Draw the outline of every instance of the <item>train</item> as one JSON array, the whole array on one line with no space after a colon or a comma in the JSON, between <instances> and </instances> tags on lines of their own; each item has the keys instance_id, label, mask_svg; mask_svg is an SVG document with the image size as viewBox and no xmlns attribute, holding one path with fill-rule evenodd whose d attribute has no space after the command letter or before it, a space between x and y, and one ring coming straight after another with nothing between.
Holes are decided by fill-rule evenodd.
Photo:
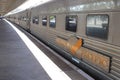
<instances>
[{"instance_id":1,"label":"train","mask_svg":"<svg viewBox=\"0 0 120 80\"><path fill-rule=\"evenodd\" d=\"M18 25L22 28L38 38L39 39L52 48L57 51L61 54L66 57L75 64L81 69L90 75L97 80L120 80L120 28L120 0L53 0L53 1L34 7L25 10L17 13L6 16L6 19Z\"/></svg>"}]
</instances>

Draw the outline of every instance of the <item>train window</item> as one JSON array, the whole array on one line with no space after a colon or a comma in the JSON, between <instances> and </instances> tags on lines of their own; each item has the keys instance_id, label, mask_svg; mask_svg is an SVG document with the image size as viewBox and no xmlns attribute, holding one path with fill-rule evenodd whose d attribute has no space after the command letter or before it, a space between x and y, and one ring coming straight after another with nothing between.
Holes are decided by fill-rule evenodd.
<instances>
[{"instance_id":1,"label":"train window","mask_svg":"<svg viewBox=\"0 0 120 80\"><path fill-rule=\"evenodd\" d=\"M47 16L43 16L42 19L42 24L43 26L47 26Z\"/></svg>"},{"instance_id":2,"label":"train window","mask_svg":"<svg viewBox=\"0 0 120 80\"><path fill-rule=\"evenodd\" d=\"M33 16L32 21L32 23L35 24L35 20Z\"/></svg>"},{"instance_id":3,"label":"train window","mask_svg":"<svg viewBox=\"0 0 120 80\"><path fill-rule=\"evenodd\" d=\"M39 24L39 17L37 16L33 17L32 20L33 24Z\"/></svg>"},{"instance_id":4,"label":"train window","mask_svg":"<svg viewBox=\"0 0 120 80\"><path fill-rule=\"evenodd\" d=\"M66 16L66 30L74 32L76 32L77 28L77 16L75 15L68 15L70 16Z\"/></svg>"},{"instance_id":5,"label":"train window","mask_svg":"<svg viewBox=\"0 0 120 80\"><path fill-rule=\"evenodd\" d=\"M36 17L35 19L35 23L38 24L39 24L39 17Z\"/></svg>"},{"instance_id":6,"label":"train window","mask_svg":"<svg viewBox=\"0 0 120 80\"><path fill-rule=\"evenodd\" d=\"M51 16L49 17L50 19L49 26L53 28L57 27L56 26L56 16Z\"/></svg>"},{"instance_id":7,"label":"train window","mask_svg":"<svg viewBox=\"0 0 120 80\"><path fill-rule=\"evenodd\" d=\"M18 19L19 20L21 20L20 16Z\"/></svg>"},{"instance_id":8,"label":"train window","mask_svg":"<svg viewBox=\"0 0 120 80\"><path fill-rule=\"evenodd\" d=\"M24 21L24 17L22 17L22 21Z\"/></svg>"},{"instance_id":9,"label":"train window","mask_svg":"<svg viewBox=\"0 0 120 80\"><path fill-rule=\"evenodd\" d=\"M109 16L105 14L95 14L97 15L93 14L91 14L87 16L87 22L86 35L99 38L103 39L107 39L108 35L109 19Z\"/></svg>"},{"instance_id":10,"label":"train window","mask_svg":"<svg viewBox=\"0 0 120 80\"><path fill-rule=\"evenodd\" d=\"M26 21L27 19L28 18L24 17L23 20Z\"/></svg>"}]
</instances>

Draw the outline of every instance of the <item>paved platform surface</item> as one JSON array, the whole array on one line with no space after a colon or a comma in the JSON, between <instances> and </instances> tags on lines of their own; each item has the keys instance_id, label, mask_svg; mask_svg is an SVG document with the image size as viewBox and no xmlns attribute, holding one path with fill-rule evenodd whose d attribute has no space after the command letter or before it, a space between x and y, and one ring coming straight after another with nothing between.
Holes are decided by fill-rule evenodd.
<instances>
[{"instance_id":1,"label":"paved platform surface","mask_svg":"<svg viewBox=\"0 0 120 80\"><path fill-rule=\"evenodd\" d=\"M9 24L3 20L0 20L0 80L51 80L40 64L39 64L35 58L24 43L21 39Z\"/></svg>"}]
</instances>

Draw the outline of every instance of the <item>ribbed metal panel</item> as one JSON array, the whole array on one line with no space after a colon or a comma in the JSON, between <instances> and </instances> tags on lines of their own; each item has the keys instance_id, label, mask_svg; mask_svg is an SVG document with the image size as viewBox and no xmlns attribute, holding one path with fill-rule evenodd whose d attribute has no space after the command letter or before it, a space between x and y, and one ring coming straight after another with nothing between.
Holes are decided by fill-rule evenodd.
<instances>
[{"instance_id":1,"label":"ribbed metal panel","mask_svg":"<svg viewBox=\"0 0 120 80\"><path fill-rule=\"evenodd\" d=\"M113 75L111 76L115 78L115 80L120 80L120 60L118 58L114 57L112 59L111 67L111 71L109 72Z\"/></svg>"},{"instance_id":2,"label":"ribbed metal panel","mask_svg":"<svg viewBox=\"0 0 120 80\"><path fill-rule=\"evenodd\" d=\"M120 74L115 71L111 70L111 74L115 75L116 77L120 78Z\"/></svg>"},{"instance_id":3,"label":"ribbed metal panel","mask_svg":"<svg viewBox=\"0 0 120 80\"><path fill-rule=\"evenodd\" d=\"M119 65L120 65L120 59L119 61L120 58L113 57L112 62L112 64L115 63Z\"/></svg>"},{"instance_id":4,"label":"ribbed metal panel","mask_svg":"<svg viewBox=\"0 0 120 80\"><path fill-rule=\"evenodd\" d=\"M113 78L115 80L120 80L120 78L117 77L111 74L110 73L111 78Z\"/></svg>"},{"instance_id":5,"label":"ribbed metal panel","mask_svg":"<svg viewBox=\"0 0 120 80\"><path fill-rule=\"evenodd\" d=\"M116 66L116 67L120 68L120 64L116 62L112 62L112 66Z\"/></svg>"}]
</instances>

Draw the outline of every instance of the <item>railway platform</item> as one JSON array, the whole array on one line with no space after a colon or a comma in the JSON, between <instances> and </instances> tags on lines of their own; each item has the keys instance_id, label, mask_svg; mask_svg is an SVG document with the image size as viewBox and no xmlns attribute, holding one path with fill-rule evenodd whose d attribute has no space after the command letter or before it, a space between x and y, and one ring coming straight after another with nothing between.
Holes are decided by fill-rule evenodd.
<instances>
[{"instance_id":1,"label":"railway platform","mask_svg":"<svg viewBox=\"0 0 120 80\"><path fill-rule=\"evenodd\" d=\"M12 24L9 22L5 20L0 20L0 80L94 80L93 78L88 75L78 68L73 65L68 61L57 54L52 50L39 41L33 37L29 35L26 36L24 32L25 31L21 31ZM29 42L28 44L26 43ZM24 38L21 38L22 37ZM28 39L25 39L26 38ZM36 48L38 49L35 49Z\"/></svg>"}]
</instances>

